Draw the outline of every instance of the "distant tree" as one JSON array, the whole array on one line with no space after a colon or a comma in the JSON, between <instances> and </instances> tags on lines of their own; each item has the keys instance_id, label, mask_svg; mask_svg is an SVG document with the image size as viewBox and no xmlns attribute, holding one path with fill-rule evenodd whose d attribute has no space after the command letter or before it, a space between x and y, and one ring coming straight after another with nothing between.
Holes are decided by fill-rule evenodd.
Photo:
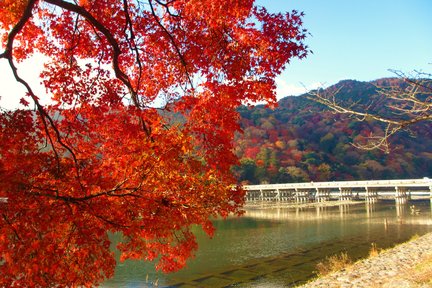
<instances>
[{"instance_id":1,"label":"distant tree","mask_svg":"<svg viewBox=\"0 0 432 288\"><path fill-rule=\"evenodd\" d=\"M288 182L294 182L296 183L301 182L305 182L310 181L310 178L307 172L306 172L302 169L298 167L292 166L285 168L285 172L289 177L291 181Z\"/></svg>"},{"instance_id":2,"label":"distant tree","mask_svg":"<svg viewBox=\"0 0 432 288\"><path fill-rule=\"evenodd\" d=\"M286 143L282 140L277 140L275 143L275 147L278 149L283 150L286 148Z\"/></svg>"},{"instance_id":3,"label":"distant tree","mask_svg":"<svg viewBox=\"0 0 432 288\"><path fill-rule=\"evenodd\" d=\"M330 152L334 149L337 142L337 141L332 133L328 132L326 135L321 138L319 143L321 148L325 150L326 152Z\"/></svg>"},{"instance_id":4,"label":"distant tree","mask_svg":"<svg viewBox=\"0 0 432 288\"><path fill-rule=\"evenodd\" d=\"M0 198L7 198L7 203L0 202L0 287L77 287L97 285L114 273L115 261L110 246L109 233L122 233L122 240L118 247L122 259L156 260L158 269L168 272L182 268L198 247L191 226L200 225L210 237L214 230L210 221L212 217L241 213L244 191L239 187L231 187L235 182L230 169L238 161L233 152L233 135L239 129L237 107L242 103L261 101L275 102L275 79L293 57L306 57L307 48L303 43L306 34L302 26L302 13L272 14L250 0L178 0L172 1L148 0L144 1L128 0L1 0L0 5L0 60L6 62L17 82L23 85L27 94L16 96L24 108L34 106L34 110L0 111ZM16 64L38 53L47 59L40 76L40 81L51 98L46 106Z\"/></svg>"},{"instance_id":5,"label":"distant tree","mask_svg":"<svg viewBox=\"0 0 432 288\"><path fill-rule=\"evenodd\" d=\"M240 165L234 170L238 173L237 177L238 181L243 182L245 182L249 184L257 184L260 182L257 178L257 168L256 164L254 160L249 158L244 158L240 160Z\"/></svg>"},{"instance_id":6,"label":"distant tree","mask_svg":"<svg viewBox=\"0 0 432 288\"><path fill-rule=\"evenodd\" d=\"M332 173L330 165L329 165L325 163L321 163L317 168L318 171L316 181L328 181L331 179Z\"/></svg>"},{"instance_id":7,"label":"distant tree","mask_svg":"<svg viewBox=\"0 0 432 288\"><path fill-rule=\"evenodd\" d=\"M414 125L418 123L432 120L432 74L422 72L418 72L413 76L405 74L399 71L393 71L403 81L402 85L399 81L384 80L377 84L378 91L381 98L377 103L368 103L364 105L365 98L355 102L347 102L338 96L342 86L338 89L321 89L309 92L308 98L319 103L323 104L337 113L346 114L355 117L360 120L375 120L386 125L382 133L378 134L369 133L367 143L356 145L364 150L381 149L387 152L389 151L389 138L400 130L409 130ZM346 93L343 94L345 98L353 99L353 97L346 97ZM349 125L352 129L353 124Z\"/></svg>"}]
</instances>

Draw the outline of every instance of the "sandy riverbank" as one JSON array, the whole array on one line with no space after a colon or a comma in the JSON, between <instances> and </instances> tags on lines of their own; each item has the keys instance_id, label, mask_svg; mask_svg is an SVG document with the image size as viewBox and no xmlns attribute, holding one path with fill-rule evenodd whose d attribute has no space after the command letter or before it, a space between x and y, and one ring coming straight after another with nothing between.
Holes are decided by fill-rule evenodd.
<instances>
[{"instance_id":1,"label":"sandy riverbank","mask_svg":"<svg viewBox=\"0 0 432 288\"><path fill-rule=\"evenodd\" d=\"M314 288L318 287L335 288L356 288L369 287L376 288L380 287L391 288L417 288L432 287L432 232L418 238L396 246L396 247L386 250L376 256L361 260L349 267L340 271L335 272L310 282L300 287L304 288Z\"/></svg>"}]
</instances>

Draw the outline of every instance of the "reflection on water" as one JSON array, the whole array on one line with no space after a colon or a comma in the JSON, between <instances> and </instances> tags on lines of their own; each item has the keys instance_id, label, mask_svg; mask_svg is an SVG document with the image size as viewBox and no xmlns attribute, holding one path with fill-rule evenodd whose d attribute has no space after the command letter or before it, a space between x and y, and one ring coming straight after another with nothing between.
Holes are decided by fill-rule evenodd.
<instances>
[{"instance_id":1,"label":"reflection on water","mask_svg":"<svg viewBox=\"0 0 432 288\"><path fill-rule=\"evenodd\" d=\"M117 266L115 277L105 282L104 287L152 287L152 282L157 282L158 286L185 287L225 287L229 286L242 287L285 287L303 282L312 277L317 263L328 256L346 250L353 258L366 257L373 242L380 248L385 248L407 240L415 234L420 235L432 231L431 206L429 200L401 205L396 205L392 202L369 204L343 205L331 207L298 208L294 209L281 208L248 210L245 217L214 221L217 231L214 238L210 240L199 230L195 231L200 245L196 257L188 262L188 267L176 273L165 275L155 272L150 264L137 261L127 261Z\"/></svg>"}]
</instances>

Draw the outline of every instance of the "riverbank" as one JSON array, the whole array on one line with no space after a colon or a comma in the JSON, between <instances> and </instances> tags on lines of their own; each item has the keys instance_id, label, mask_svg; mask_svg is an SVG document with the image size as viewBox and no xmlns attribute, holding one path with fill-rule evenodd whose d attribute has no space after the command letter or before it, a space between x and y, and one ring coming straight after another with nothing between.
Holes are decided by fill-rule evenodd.
<instances>
[{"instance_id":1,"label":"riverbank","mask_svg":"<svg viewBox=\"0 0 432 288\"><path fill-rule=\"evenodd\" d=\"M383 251L376 256L361 260L346 268L340 271L335 272L312 281L300 287L302 288L330 287L339 288L369 287L376 288L380 287L391 288L417 288L432 287L432 232L399 245L393 248Z\"/></svg>"}]
</instances>

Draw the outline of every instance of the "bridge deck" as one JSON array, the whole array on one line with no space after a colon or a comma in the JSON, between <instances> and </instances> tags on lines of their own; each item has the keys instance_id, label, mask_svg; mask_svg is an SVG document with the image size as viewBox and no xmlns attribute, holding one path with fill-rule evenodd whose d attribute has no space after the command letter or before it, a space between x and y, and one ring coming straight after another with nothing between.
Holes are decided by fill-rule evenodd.
<instances>
[{"instance_id":1,"label":"bridge deck","mask_svg":"<svg viewBox=\"0 0 432 288\"><path fill-rule=\"evenodd\" d=\"M413 195L422 196L427 196L432 199L432 179L426 178L419 179L381 180L355 181L312 182L298 183L270 184L254 185L248 185L244 186L247 200L278 201L288 201L293 200L301 202L313 200L320 201L325 201L330 199L330 197L336 197L342 200L346 200L361 196L367 200L375 201L379 196L394 197L398 202L405 203L407 198Z\"/></svg>"},{"instance_id":2,"label":"bridge deck","mask_svg":"<svg viewBox=\"0 0 432 288\"><path fill-rule=\"evenodd\" d=\"M308 188L308 189L323 188L353 188L376 187L432 187L432 179L426 178L420 179L413 179L391 180L378 180L356 181L343 181L321 182L290 183L278 184L245 185L244 188L247 190L262 190L285 189Z\"/></svg>"}]
</instances>

